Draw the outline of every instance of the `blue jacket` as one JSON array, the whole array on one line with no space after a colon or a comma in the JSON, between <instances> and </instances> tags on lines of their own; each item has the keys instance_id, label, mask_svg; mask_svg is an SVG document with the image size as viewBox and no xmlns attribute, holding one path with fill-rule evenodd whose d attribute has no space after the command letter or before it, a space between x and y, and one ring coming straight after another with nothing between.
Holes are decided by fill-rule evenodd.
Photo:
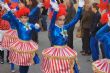
<instances>
[{"instance_id":1,"label":"blue jacket","mask_svg":"<svg viewBox=\"0 0 110 73\"><path fill-rule=\"evenodd\" d=\"M24 40L26 41L31 40L32 34L32 30L40 31L39 30L41 29L39 28L35 25L31 23L27 22L28 23L24 24L18 19L17 19L11 11L9 11L1 17L4 18L2 19L9 21L9 22L13 22L16 29L17 30L19 39ZM11 26L12 26L12 25L11 24Z\"/></svg>"},{"instance_id":2,"label":"blue jacket","mask_svg":"<svg viewBox=\"0 0 110 73\"><path fill-rule=\"evenodd\" d=\"M61 46L66 45L67 41L67 36L68 38L67 31L69 28L74 26L78 21L80 17L82 10L82 8L80 7L78 7L78 10L75 17L72 19L72 21L67 24L66 24L61 27L59 27L56 23L55 25L56 17L58 12L54 11L54 12L50 25L49 30L49 34L52 45L56 45Z\"/></svg>"}]
</instances>

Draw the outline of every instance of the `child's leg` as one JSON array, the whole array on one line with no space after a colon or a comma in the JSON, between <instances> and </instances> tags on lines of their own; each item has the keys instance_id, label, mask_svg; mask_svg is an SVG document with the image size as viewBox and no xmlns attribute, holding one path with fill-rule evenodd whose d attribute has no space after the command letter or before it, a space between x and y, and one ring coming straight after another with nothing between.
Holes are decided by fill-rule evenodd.
<instances>
[{"instance_id":1,"label":"child's leg","mask_svg":"<svg viewBox=\"0 0 110 73\"><path fill-rule=\"evenodd\" d=\"M79 70L78 65L75 61L74 67L73 70L74 68L74 73L79 73Z\"/></svg>"},{"instance_id":2,"label":"child's leg","mask_svg":"<svg viewBox=\"0 0 110 73\"><path fill-rule=\"evenodd\" d=\"M96 36L91 36L90 41L90 46L91 50L92 60L95 61L99 59L99 51L98 42L95 37Z\"/></svg>"},{"instance_id":3,"label":"child's leg","mask_svg":"<svg viewBox=\"0 0 110 73\"><path fill-rule=\"evenodd\" d=\"M30 66L19 66L19 72L22 73L28 73L29 67Z\"/></svg>"},{"instance_id":4,"label":"child's leg","mask_svg":"<svg viewBox=\"0 0 110 73\"><path fill-rule=\"evenodd\" d=\"M9 58L8 60L9 55L9 51L7 49L7 58L6 56L7 60L7 63L9 63Z\"/></svg>"},{"instance_id":5,"label":"child's leg","mask_svg":"<svg viewBox=\"0 0 110 73\"><path fill-rule=\"evenodd\" d=\"M15 72L14 64L12 62L10 65L11 68L11 72Z\"/></svg>"}]
</instances>

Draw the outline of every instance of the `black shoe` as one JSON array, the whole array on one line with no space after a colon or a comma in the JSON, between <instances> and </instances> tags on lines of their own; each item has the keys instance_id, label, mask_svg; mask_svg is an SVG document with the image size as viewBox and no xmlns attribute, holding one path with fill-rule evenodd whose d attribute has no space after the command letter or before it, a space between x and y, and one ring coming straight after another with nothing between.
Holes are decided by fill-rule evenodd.
<instances>
[{"instance_id":1,"label":"black shoe","mask_svg":"<svg viewBox=\"0 0 110 73\"><path fill-rule=\"evenodd\" d=\"M80 53L84 56L91 56L89 54L84 52L85 53Z\"/></svg>"},{"instance_id":2,"label":"black shoe","mask_svg":"<svg viewBox=\"0 0 110 73\"><path fill-rule=\"evenodd\" d=\"M90 58L86 61L93 62L92 58Z\"/></svg>"},{"instance_id":3,"label":"black shoe","mask_svg":"<svg viewBox=\"0 0 110 73\"><path fill-rule=\"evenodd\" d=\"M9 60L7 58L7 63L9 63Z\"/></svg>"},{"instance_id":4,"label":"black shoe","mask_svg":"<svg viewBox=\"0 0 110 73\"><path fill-rule=\"evenodd\" d=\"M3 64L4 64L4 60L2 59L0 59L0 63Z\"/></svg>"},{"instance_id":5,"label":"black shoe","mask_svg":"<svg viewBox=\"0 0 110 73\"><path fill-rule=\"evenodd\" d=\"M2 64L4 64L3 60L2 62L0 62Z\"/></svg>"},{"instance_id":6,"label":"black shoe","mask_svg":"<svg viewBox=\"0 0 110 73\"><path fill-rule=\"evenodd\" d=\"M81 52L80 50L80 53L84 53L86 52L82 50Z\"/></svg>"}]
</instances>

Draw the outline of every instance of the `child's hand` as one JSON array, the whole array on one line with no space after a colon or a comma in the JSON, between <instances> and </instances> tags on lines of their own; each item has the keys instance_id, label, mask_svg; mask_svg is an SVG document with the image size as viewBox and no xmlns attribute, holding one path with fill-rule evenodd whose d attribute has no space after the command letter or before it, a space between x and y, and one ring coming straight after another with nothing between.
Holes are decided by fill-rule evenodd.
<instances>
[{"instance_id":1,"label":"child's hand","mask_svg":"<svg viewBox=\"0 0 110 73\"><path fill-rule=\"evenodd\" d=\"M6 3L4 4L5 3L0 3L0 5L8 11L10 11L11 10L7 4Z\"/></svg>"},{"instance_id":2,"label":"child's hand","mask_svg":"<svg viewBox=\"0 0 110 73\"><path fill-rule=\"evenodd\" d=\"M37 29L41 28L40 27L40 26L37 22L35 25L36 30Z\"/></svg>"},{"instance_id":3,"label":"child's hand","mask_svg":"<svg viewBox=\"0 0 110 73\"><path fill-rule=\"evenodd\" d=\"M85 1L83 0L79 0L78 6L81 7L83 7L85 3Z\"/></svg>"},{"instance_id":4,"label":"child's hand","mask_svg":"<svg viewBox=\"0 0 110 73\"><path fill-rule=\"evenodd\" d=\"M52 7L55 11L59 11L59 7L57 3L58 2L53 2L51 1L50 3Z\"/></svg>"},{"instance_id":5,"label":"child's hand","mask_svg":"<svg viewBox=\"0 0 110 73\"><path fill-rule=\"evenodd\" d=\"M42 6L43 8L43 3L38 3L37 7L41 8Z\"/></svg>"}]
</instances>

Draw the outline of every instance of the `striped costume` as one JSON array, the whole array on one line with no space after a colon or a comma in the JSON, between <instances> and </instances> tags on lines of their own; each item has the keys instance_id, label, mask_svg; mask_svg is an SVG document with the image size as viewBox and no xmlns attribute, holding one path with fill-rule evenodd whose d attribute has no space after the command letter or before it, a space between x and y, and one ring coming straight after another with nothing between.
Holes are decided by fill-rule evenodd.
<instances>
[{"instance_id":1,"label":"striped costume","mask_svg":"<svg viewBox=\"0 0 110 73\"><path fill-rule=\"evenodd\" d=\"M110 59L102 59L100 60L95 61L92 65L93 65L93 67L94 73L110 73Z\"/></svg>"},{"instance_id":2,"label":"striped costume","mask_svg":"<svg viewBox=\"0 0 110 73\"><path fill-rule=\"evenodd\" d=\"M77 56L77 52L74 50L73 50L67 46L62 46L64 47L60 46L53 46L55 47L48 48L44 50L43 51L42 53L44 57L43 56L42 62L43 60L42 66L43 72L46 73L73 73L73 67Z\"/></svg>"},{"instance_id":3,"label":"striped costume","mask_svg":"<svg viewBox=\"0 0 110 73\"><path fill-rule=\"evenodd\" d=\"M1 43L0 44L3 50L3 44L2 46L3 38L3 37L6 31L10 29L10 26L8 21L2 19L2 15L4 14L4 10L1 10L0 15L0 41ZM0 9L2 9L1 6Z\"/></svg>"},{"instance_id":4,"label":"striped costume","mask_svg":"<svg viewBox=\"0 0 110 73\"><path fill-rule=\"evenodd\" d=\"M2 18L9 21L9 22L13 21L15 21L13 22L17 24L14 24L18 34L18 38L12 43L11 42L11 46L8 48L10 48L9 51L10 49L9 60L10 62L20 66L29 66L33 64L34 64L34 60L35 54L36 53L38 49L38 45L31 40L31 32L33 28L36 32L40 30L36 25L26 22L28 23L24 24L19 20L15 17L11 11L9 11L5 14L4 14ZM10 20L8 20L9 17Z\"/></svg>"},{"instance_id":5,"label":"striped costume","mask_svg":"<svg viewBox=\"0 0 110 73\"><path fill-rule=\"evenodd\" d=\"M6 49L10 50L10 48L8 48L12 45L10 44L13 43L18 39L17 32L16 30L12 29L11 29L6 32L4 34L2 42L2 46Z\"/></svg>"},{"instance_id":6,"label":"striped costume","mask_svg":"<svg viewBox=\"0 0 110 73\"><path fill-rule=\"evenodd\" d=\"M68 37L67 33L67 29L68 29L76 24L77 21L79 20L82 9L80 6L78 9L78 11L75 18L68 24L64 25L61 27L56 24L55 23L57 16L57 15L61 15L59 14L60 12L59 10L59 13L56 11L53 12L53 14L49 29L49 33L50 41L53 46L53 47L48 48L43 50L42 55L43 55L42 57L42 61L41 65L42 71L44 73L76 73L75 70L76 70L75 66L76 68L75 63L77 66L76 62L77 56L77 52L66 45L67 41L67 37ZM58 6L63 8L61 4ZM61 9L62 15L63 13ZM74 67L74 71L73 69ZM78 69L77 70L78 72Z\"/></svg>"}]
</instances>

